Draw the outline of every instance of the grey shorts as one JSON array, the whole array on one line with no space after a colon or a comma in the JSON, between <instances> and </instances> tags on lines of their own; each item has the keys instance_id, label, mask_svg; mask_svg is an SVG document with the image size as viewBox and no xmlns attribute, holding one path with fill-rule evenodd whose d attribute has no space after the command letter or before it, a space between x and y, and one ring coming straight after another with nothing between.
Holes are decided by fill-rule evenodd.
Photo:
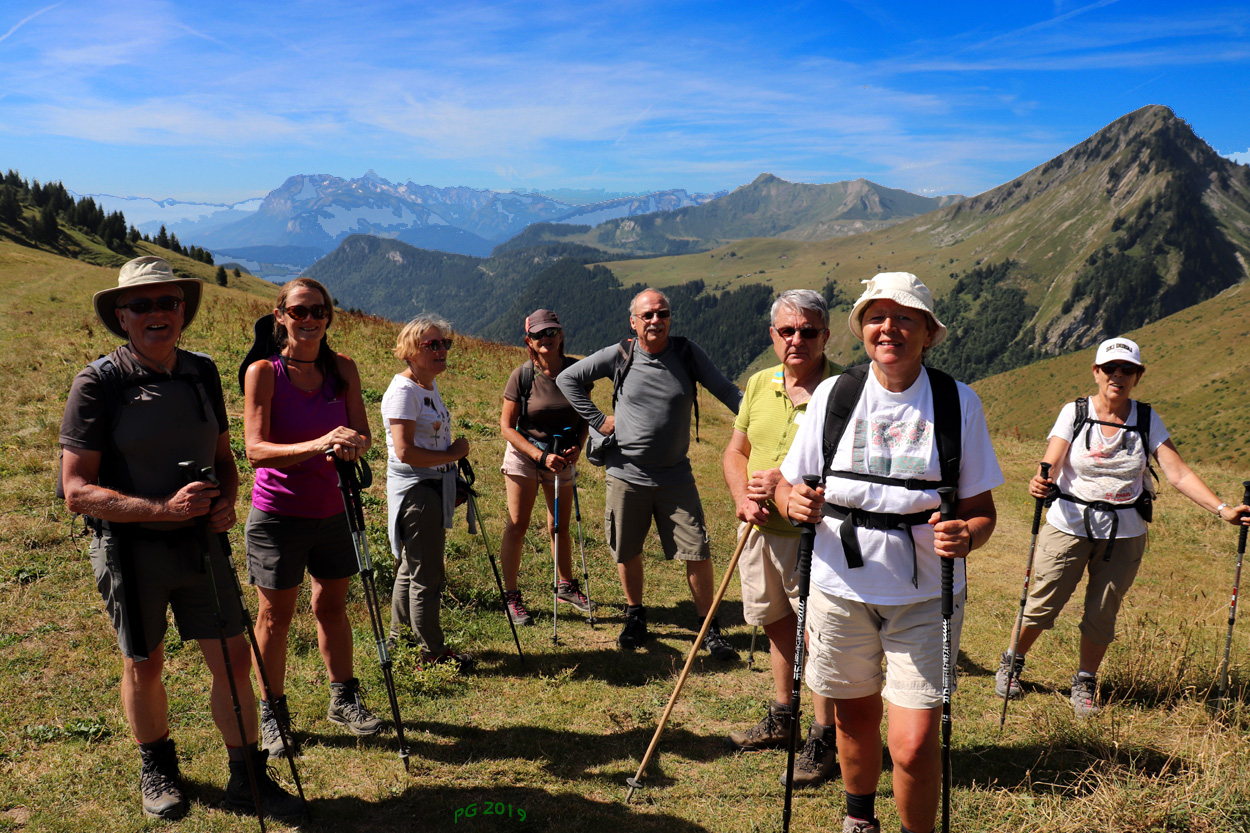
<instances>
[{"instance_id":1,"label":"grey shorts","mask_svg":"<svg viewBox=\"0 0 1250 833\"><path fill-rule=\"evenodd\" d=\"M305 570L316 579L331 580L350 577L359 571L345 512L323 519L304 518L268 513L253 507L249 514L246 527L247 556L250 583L268 589L283 590L299 586L303 580Z\"/></svg>"},{"instance_id":2,"label":"grey shorts","mask_svg":"<svg viewBox=\"0 0 1250 833\"><path fill-rule=\"evenodd\" d=\"M132 659L131 636L132 611L128 608L128 598L138 600L138 621L142 627L144 655L150 654L163 643L168 624L167 609L172 608L180 637L183 641L217 638L219 634L216 605L207 574L203 572L199 541L192 528L180 537L172 536L162 540L130 540L124 551L116 536L107 533L93 537L89 554L97 586L116 632L123 655ZM228 549L223 549L222 535L210 534L208 538L215 581L225 623L225 634L228 639L244 632L239 594ZM125 575L133 575L134 589L128 592L125 583ZM123 561L130 558L131 569L123 569Z\"/></svg>"},{"instance_id":3,"label":"grey shorts","mask_svg":"<svg viewBox=\"0 0 1250 833\"><path fill-rule=\"evenodd\" d=\"M605 513L605 528L610 550L617 563L625 563L640 555L653 520L667 560L700 561L710 558L710 547L697 487L694 482L670 486L639 486L608 475L606 480Z\"/></svg>"}]
</instances>

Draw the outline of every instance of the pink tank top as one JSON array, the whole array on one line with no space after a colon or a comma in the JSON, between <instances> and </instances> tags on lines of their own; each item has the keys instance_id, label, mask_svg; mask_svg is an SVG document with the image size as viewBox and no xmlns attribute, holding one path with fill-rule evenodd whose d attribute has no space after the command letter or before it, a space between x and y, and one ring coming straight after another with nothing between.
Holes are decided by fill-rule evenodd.
<instances>
[{"instance_id":1,"label":"pink tank top","mask_svg":"<svg viewBox=\"0 0 1250 833\"><path fill-rule=\"evenodd\" d=\"M297 464L280 469L267 467L257 469L252 494L253 506L268 513L309 518L327 518L343 512L344 508L333 461L319 454ZM328 378L320 390L308 392L297 388L287 375L284 362L276 355L270 358L275 374L273 395L270 407L269 441L278 444L299 443L322 436L334 428L349 424L343 395L332 396L332 382Z\"/></svg>"}]
</instances>

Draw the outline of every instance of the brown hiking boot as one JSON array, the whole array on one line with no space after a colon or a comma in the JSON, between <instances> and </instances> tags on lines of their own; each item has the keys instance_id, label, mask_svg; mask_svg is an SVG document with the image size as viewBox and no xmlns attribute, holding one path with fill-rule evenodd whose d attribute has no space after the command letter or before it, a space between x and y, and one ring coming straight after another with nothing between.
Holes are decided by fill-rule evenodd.
<instances>
[{"instance_id":1,"label":"brown hiking boot","mask_svg":"<svg viewBox=\"0 0 1250 833\"><path fill-rule=\"evenodd\" d=\"M806 743L795 759L794 772L794 787L799 788L816 786L831 778L837 767L836 732L833 726L824 726L813 722L809 731ZM786 774L783 770L779 780L782 786L785 786Z\"/></svg>"},{"instance_id":2,"label":"brown hiking boot","mask_svg":"<svg viewBox=\"0 0 1250 833\"><path fill-rule=\"evenodd\" d=\"M147 817L169 820L181 818L187 812L188 804L182 789L179 769L174 742L168 738L148 749L140 748L142 767L140 779L143 812Z\"/></svg>"},{"instance_id":3,"label":"brown hiking boot","mask_svg":"<svg viewBox=\"0 0 1250 833\"><path fill-rule=\"evenodd\" d=\"M733 732L728 735L729 743L734 749L752 751L784 746L788 739L792 720L792 708L790 704L783 704L777 701L771 701L768 706L767 713L761 721L747 730Z\"/></svg>"}]
</instances>

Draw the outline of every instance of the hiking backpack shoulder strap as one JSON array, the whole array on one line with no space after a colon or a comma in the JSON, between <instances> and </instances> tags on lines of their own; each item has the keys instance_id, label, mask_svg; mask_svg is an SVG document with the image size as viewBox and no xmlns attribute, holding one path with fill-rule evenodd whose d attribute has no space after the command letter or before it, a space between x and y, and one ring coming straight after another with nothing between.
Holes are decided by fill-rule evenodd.
<instances>
[{"instance_id":1,"label":"hiking backpack shoulder strap","mask_svg":"<svg viewBox=\"0 0 1250 833\"><path fill-rule=\"evenodd\" d=\"M946 486L958 487L962 448L962 415L957 384L950 375L934 368L927 368L934 408L934 421L942 483Z\"/></svg>"},{"instance_id":2,"label":"hiking backpack shoulder strap","mask_svg":"<svg viewBox=\"0 0 1250 833\"><path fill-rule=\"evenodd\" d=\"M520 367L518 374L518 401L519 411L516 424L518 430L522 424L527 421L528 411L528 402L532 393L535 371L532 359Z\"/></svg>"},{"instance_id":3,"label":"hiking backpack shoulder strap","mask_svg":"<svg viewBox=\"0 0 1250 833\"><path fill-rule=\"evenodd\" d=\"M694 393L693 406L696 434L696 442L699 442L699 403L698 394L699 378L698 369L688 338L673 335L670 339L681 363L691 382Z\"/></svg>"},{"instance_id":4,"label":"hiking backpack shoulder strap","mask_svg":"<svg viewBox=\"0 0 1250 833\"><path fill-rule=\"evenodd\" d=\"M633 360L634 338L626 338L617 344L617 352L614 363L612 397L612 404L615 409L619 393Z\"/></svg>"},{"instance_id":5,"label":"hiking backpack shoulder strap","mask_svg":"<svg viewBox=\"0 0 1250 833\"><path fill-rule=\"evenodd\" d=\"M822 449L823 459L822 476L827 477L831 471L831 464L850 416L859 400L870 368L868 363L845 369L835 383L829 396L823 429Z\"/></svg>"}]
</instances>

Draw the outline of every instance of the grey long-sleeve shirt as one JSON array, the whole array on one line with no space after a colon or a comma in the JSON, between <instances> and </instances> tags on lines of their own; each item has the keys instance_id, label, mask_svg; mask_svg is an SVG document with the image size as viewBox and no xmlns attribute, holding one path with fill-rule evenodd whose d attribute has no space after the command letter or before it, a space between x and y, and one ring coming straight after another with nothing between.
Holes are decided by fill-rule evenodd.
<instances>
[{"instance_id":1,"label":"grey long-sleeve shirt","mask_svg":"<svg viewBox=\"0 0 1250 833\"><path fill-rule=\"evenodd\" d=\"M654 356L635 345L632 363L619 393L615 408L615 445L607 449L605 472L629 483L647 486L666 486L694 481L689 456L691 411L695 395L695 380L690 379L671 340L665 349ZM588 391L593 381L612 378L619 347L615 344L594 353L564 370L557 379L557 385L576 410L597 430L607 416L591 401ZM743 394L712 362L701 348L689 342L699 383L736 414Z\"/></svg>"}]
</instances>

